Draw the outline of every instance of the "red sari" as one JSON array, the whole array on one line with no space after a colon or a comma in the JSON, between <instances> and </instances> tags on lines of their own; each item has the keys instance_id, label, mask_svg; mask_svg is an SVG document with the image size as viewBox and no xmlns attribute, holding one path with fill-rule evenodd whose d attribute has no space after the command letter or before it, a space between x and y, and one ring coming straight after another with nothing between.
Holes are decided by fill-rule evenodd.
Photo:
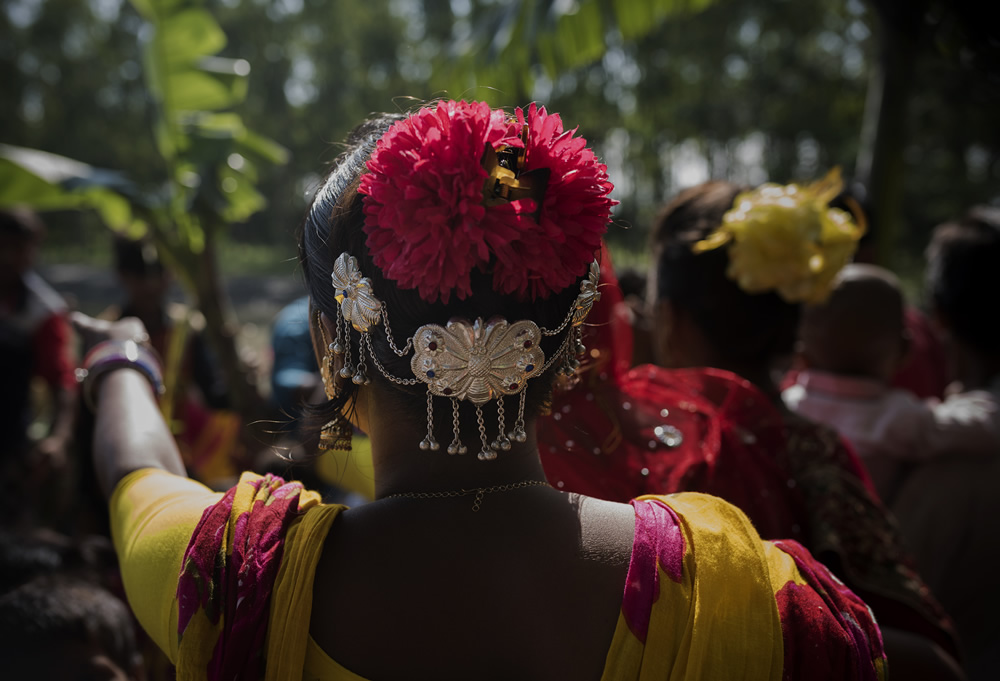
<instances>
[{"instance_id":1,"label":"red sari","mask_svg":"<svg viewBox=\"0 0 1000 681\"><path fill-rule=\"evenodd\" d=\"M880 623L926 635L958 658L951 624L916 572L903 548L896 527L881 504L856 454L831 430L787 413L747 380L729 372L710 368L673 370L647 365L628 370L631 353L631 331L625 327L621 294L609 266L602 273L602 298L592 311L584 339L590 358L576 385L556 395L549 415L539 419L537 442L549 481L558 488L623 503L640 495L695 491L717 495L744 510L763 539L797 539L873 608Z\"/></svg>"}]
</instances>

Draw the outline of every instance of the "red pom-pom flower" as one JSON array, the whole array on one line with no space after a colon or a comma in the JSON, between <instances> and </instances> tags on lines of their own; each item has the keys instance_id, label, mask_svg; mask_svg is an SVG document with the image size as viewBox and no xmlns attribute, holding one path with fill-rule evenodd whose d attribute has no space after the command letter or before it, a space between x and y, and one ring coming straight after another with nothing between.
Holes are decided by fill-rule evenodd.
<instances>
[{"instance_id":1,"label":"red pom-pom flower","mask_svg":"<svg viewBox=\"0 0 1000 681\"><path fill-rule=\"evenodd\" d=\"M532 104L526 113L519 108L512 119L482 103L443 101L393 125L378 142L358 187L364 199L366 242L377 266L402 288L416 288L423 300L448 302L453 291L460 299L471 294L471 272L492 268L496 290L525 298L543 297L568 287L587 270L606 228L614 201L607 197L612 189L605 166L599 162L584 140L563 129L560 117ZM485 204L484 187L489 174L482 164L486 143L498 150L504 147L525 149L523 174L544 168L550 172L540 207L531 197ZM526 145L518 135L526 124L528 131Z\"/></svg>"}]
</instances>

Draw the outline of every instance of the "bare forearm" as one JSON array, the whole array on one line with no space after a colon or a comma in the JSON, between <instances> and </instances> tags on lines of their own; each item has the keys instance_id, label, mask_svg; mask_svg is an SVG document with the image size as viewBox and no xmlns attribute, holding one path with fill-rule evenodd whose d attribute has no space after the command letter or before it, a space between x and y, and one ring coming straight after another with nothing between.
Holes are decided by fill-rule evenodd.
<instances>
[{"instance_id":1,"label":"bare forearm","mask_svg":"<svg viewBox=\"0 0 1000 681\"><path fill-rule=\"evenodd\" d=\"M185 475L185 469L173 437L161 415L147 379L136 370L120 369L109 373L103 377L99 386L94 442L94 463L99 483L105 496L109 496L118 482L131 471L149 467L160 468L179 475Z\"/></svg>"}]
</instances>

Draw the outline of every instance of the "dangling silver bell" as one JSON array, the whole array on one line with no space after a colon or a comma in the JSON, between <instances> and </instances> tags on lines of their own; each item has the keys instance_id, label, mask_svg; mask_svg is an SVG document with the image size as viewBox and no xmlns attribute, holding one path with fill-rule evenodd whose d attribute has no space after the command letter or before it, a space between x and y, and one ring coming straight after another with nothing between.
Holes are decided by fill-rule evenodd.
<instances>
[{"instance_id":1,"label":"dangling silver bell","mask_svg":"<svg viewBox=\"0 0 1000 681\"><path fill-rule=\"evenodd\" d=\"M345 378L352 377L355 371L354 367L348 363L343 366L339 372L340 377Z\"/></svg>"},{"instance_id":2,"label":"dangling silver bell","mask_svg":"<svg viewBox=\"0 0 1000 681\"><path fill-rule=\"evenodd\" d=\"M481 461L495 460L497 457L497 453L493 450L489 448L485 448L478 453L478 459Z\"/></svg>"},{"instance_id":3,"label":"dangling silver bell","mask_svg":"<svg viewBox=\"0 0 1000 681\"><path fill-rule=\"evenodd\" d=\"M329 349L335 354L338 355L343 354L344 350L343 345L339 341L335 341L329 345Z\"/></svg>"},{"instance_id":4,"label":"dangling silver bell","mask_svg":"<svg viewBox=\"0 0 1000 681\"><path fill-rule=\"evenodd\" d=\"M366 376L359 370L358 372L353 375L352 380L353 384L360 385L367 384L368 380Z\"/></svg>"},{"instance_id":5,"label":"dangling silver bell","mask_svg":"<svg viewBox=\"0 0 1000 681\"><path fill-rule=\"evenodd\" d=\"M525 442L527 438L527 432L522 428L518 427L508 433L508 437L516 442L521 443Z\"/></svg>"},{"instance_id":6,"label":"dangling silver bell","mask_svg":"<svg viewBox=\"0 0 1000 681\"><path fill-rule=\"evenodd\" d=\"M439 449L439 445L433 437L427 435L419 444L419 448L424 451L430 450L431 451L436 451Z\"/></svg>"}]
</instances>

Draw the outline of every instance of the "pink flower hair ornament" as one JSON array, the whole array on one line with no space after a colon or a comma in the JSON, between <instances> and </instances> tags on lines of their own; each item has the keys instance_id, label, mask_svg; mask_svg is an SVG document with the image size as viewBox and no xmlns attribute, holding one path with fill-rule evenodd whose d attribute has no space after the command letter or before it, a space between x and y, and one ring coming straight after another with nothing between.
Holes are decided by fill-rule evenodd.
<instances>
[{"instance_id":1,"label":"pink flower hair ornament","mask_svg":"<svg viewBox=\"0 0 1000 681\"><path fill-rule=\"evenodd\" d=\"M609 182L606 168L573 130L565 131L560 117L532 103L526 113L518 107L512 117L479 102L441 101L433 108L424 108L392 126L377 143L357 190L364 195L366 243L376 265L403 289L416 289L423 301L447 303L454 292L461 300L471 294L471 275L474 270L492 270L495 290L524 299L544 297L567 288L586 272L610 220L610 208L618 203L608 197L614 186Z\"/></svg>"}]
</instances>

